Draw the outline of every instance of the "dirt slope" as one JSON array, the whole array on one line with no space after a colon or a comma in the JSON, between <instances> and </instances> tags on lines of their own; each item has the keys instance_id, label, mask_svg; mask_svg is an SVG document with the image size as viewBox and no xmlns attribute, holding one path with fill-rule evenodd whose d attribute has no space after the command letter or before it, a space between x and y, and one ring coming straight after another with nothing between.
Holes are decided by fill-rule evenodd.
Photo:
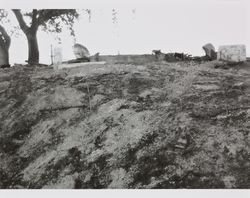
<instances>
[{"instance_id":1,"label":"dirt slope","mask_svg":"<svg viewBox=\"0 0 250 198\"><path fill-rule=\"evenodd\" d=\"M214 62L199 64L191 62L184 63L161 63L138 65L96 65L89 67L54 71L50 68L26 67L18 67L0 70L0 188L250 188L250 71L246 68L236 67L228 70L214 69Z\"/></svg>"}]
</instances>

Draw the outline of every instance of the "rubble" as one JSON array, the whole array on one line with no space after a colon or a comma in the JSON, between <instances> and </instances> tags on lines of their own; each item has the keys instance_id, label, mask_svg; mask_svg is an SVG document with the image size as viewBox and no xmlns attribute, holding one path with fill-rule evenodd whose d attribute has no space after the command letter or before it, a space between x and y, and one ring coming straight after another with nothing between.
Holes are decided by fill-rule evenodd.
<instances>
[{"instance_id":1,"label":"rubble","mask_svg":"<svg viewBox=\"0 0 250 198\"><path fill-rule=\"evenodd\" d=\"M188 54L180 53L174 52L176 53L167 53L165 59L167 59L165 60L169 62L176 61L185 61L192 60L192 55Z\"/></svg>"},{"instance_id":2,"label":"rubble","mask_svg":"<svg viewBox=\"0 0 250 198\"><path fill-rule=\"evenodd\" d=\"M165 61L166 60L165 56L166 58L166 54L162 53L161 50L152 50L152 53L155 57L157 61Z\"/></svg>"},{"instance_id":3,"label":"rubble","mask_svg":"<svg viewBox=\"0 0 250 198\"><path fill-rule=\"evenodd\" d=\"M224 45L219 47L218 52L217 59L221 61L223 61L235 63L243 62L247 60L246 57L246 49L245 45Z\"/></svg>"},{"instance_id":4,"label":"rubble","mask_svg":"<svg viewBox=\"0 0 250 198\"><path fill-rule=\"evenodd\" d=\"M152 53L155 57L157 61L165 61L169 62L184 61L192 60L192 55L188 54L180 53L177 52L173 53L162 53L161 50L153 50Z\"/></svg>"}]
</instances>

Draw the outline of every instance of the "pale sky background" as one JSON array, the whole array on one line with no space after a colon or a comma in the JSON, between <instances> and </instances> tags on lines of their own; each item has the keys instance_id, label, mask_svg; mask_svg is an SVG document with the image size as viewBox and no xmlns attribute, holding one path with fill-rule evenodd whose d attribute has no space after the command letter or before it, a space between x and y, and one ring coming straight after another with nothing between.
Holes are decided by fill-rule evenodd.
<instances>
[{"instance_id":1,"label":"pale sky background","mask_svg":"<svg viewBox=\"0 0 250 198\"><path fill-rule=\"evenodd\" d=\"M217 49L219 45L232 44L244 44L250 48L250 12L248 0L153 0L115 1L111 0L107 1L81 1L73 0L69 1L61 0L42 0L32 4L30 0L0 0L1 8L76 8L91 9L92 14L90 23L87 14L81 15L79 21L75 22L76 41L86 46L89 50L91 54L98 52L102 55L107 54L150 54L153 49L161 49L162 52L182 52L189 53L193 55L203 55L202 46L210 41ZM27 58L27 42L22 33L18 38L13 37L10 52L10 63L23 63ZM38 38L40 53L40 63L50 63L50 45L58 46L55 36L39 31ZM63 50L63 60L74 59L72 48L74 39L69 36L69 32L65 29L60 35L62 42L61 46ZM113 25L112 18L112 11L113 7L117 12L117 23ZM16 19L12 16L12 24L16 24ZM250 50L247 49L248 56L250 56ZM53 4L52 2L58 2Z\"/></svg>"}]
</instances>

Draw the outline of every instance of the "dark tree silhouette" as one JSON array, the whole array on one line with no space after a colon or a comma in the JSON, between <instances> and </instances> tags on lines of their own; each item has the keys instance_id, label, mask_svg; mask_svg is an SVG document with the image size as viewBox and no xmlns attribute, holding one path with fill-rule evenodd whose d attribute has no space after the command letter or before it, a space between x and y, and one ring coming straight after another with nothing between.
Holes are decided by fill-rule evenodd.
<instances>
[{"instance_id":1,"label":"dark tree silhouette","mask_svg":"<svg viewBox=\"0 0 250 198\"><path fill-rule=\"evenodd\" d=\"M12 10L16 17L20 27L26 36L28 43L28 63L31 64L35 64L39 63L39 51L37 37L37 32L40 27L43 31L50 32L55 32L60 33L62 30L62 23L66 25L69 29L70 30L72 35L74 35L73 26L74 21L78 18L79 15L75 9L47 9L41 10L33 9L32 11L28 12L23 12L19 9L14 9ZM28 24L27 20L29 20L31 24Z\"/></svg>"},{"instance_id":2,"label":"dark tree silhouette","mask_svg":"<svg viewBox=\"0 0 250 198\"><path fill-rule=\"evenodd\" d=\"M7 33L4 27L0 24L0 66L9 66L9 49L11 41L10 37ZM7 14L4 10L0 10L0 23L7 15Z\"/></svg>"}]
</instances>

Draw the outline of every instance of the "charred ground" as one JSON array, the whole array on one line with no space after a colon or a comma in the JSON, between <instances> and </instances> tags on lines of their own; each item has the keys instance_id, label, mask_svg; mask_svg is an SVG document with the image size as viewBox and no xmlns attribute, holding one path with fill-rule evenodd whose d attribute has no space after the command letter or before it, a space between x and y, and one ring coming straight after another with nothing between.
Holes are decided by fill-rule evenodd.
<instances>
[{"instance_id":1,"label":"charred ground","mask_svg":"<svg viewBox=\"0 0 250 198\"><path fill-rule=\"evenodd\" d=\"M226 69L214 69L216 61L201 63L189 61L174 63L122 64L97 65L53 71L51 68L22 66L2 69L0 75L0 188L250 188L250 90L250 72L248 65L230 66Z\"/></svg>"}]
</instances>

